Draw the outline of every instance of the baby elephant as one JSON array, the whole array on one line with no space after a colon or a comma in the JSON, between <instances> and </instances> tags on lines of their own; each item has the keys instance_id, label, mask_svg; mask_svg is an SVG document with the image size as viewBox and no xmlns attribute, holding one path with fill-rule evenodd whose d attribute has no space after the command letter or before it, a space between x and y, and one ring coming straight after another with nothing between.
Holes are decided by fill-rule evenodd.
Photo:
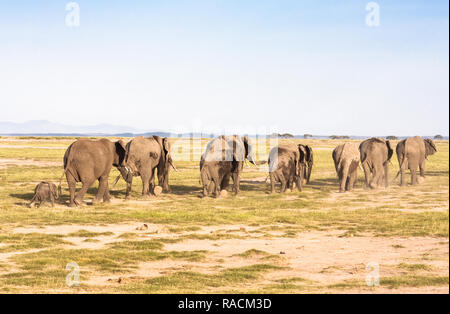
<instances>
[{"instance_id":1,"label":"baby elephant","mask_svg":"<svg viewBox=\"0 0 450 314\"><path fill-rule=\"evenodd\" d=\"M31 209L37 203L39 203L38 207L40 207L49 199L51 202L53 208L54 205L54 201L59 198L60 194L60 190L58 189L54 183L46 182L43 181L36 186L34 195L29 206Z\"/></svg>"},{"instance_id":2,"label":"baby elephant","mask_svg":"<svg viewBox=\"0 0 450 314\"><path fill-rule=\"evenodd\" d=\"M336 171L338 175L340 187L340 192L351 191L356 184L357 178L357 172L360 161L360 153L357 144L353 143L346 143L336 147L332 153L332 157L334 161Z\"/></svg>"}]
</instances>

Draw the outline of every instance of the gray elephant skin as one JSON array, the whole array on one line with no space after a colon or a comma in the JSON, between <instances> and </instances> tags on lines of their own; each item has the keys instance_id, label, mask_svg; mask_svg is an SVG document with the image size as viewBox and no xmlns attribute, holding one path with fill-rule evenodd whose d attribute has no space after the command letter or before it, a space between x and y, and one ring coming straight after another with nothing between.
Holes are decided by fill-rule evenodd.
<instances>
[{"instance_id":1,"label":"gray elephant skin","mask_svg":"<svg viewBox=\"0 0 450 314\"><path fill-rule=\"evenodd\" d=\"M200 177L203 190L203 196L207 196L212 193L217 197L220 196L220 192L228 187L230 178L233 178L233 193L238 194L240 190L240 179L244 162L247 158L251 164L257 165L255 158L254 149L252 144L247 136L242 137L238 135L231 136L220 136L210 141L207 145L205 152L202 154L200 162Z\"/></svg>"},{"instance_id":2,"label":"gray elephant skin","mask_svg":"<svg viewBox=\"0 0 450 314\"><path fill-rule=\"evenodd\" d=\"M306 167L304 167L304 180L306 180L305 183L309 183L310 182L311 174L314 162L314 159L312 147L311 147L308 145L299 144L304 148L304 149L306 153L306 158L305 156L306 162Z\"/></svg>"},{"instance_id":3,"label":"gray elephant skin","mask_svg":"<svg viewBox=\"0 0 450 314\"><path fill-rule=\"evenodd\" d=\"M64 157L64 170L69 188L70 196L70 201L69 206L73 207L78 205L82 205L84 196L88 189L97 179L99 182L98 192L93 201L94 204L102 200L106 203L110 201L109 187L108 180L112 166L118 167L124 165L125 159L125 143L121 140L113 142L107 139L94 140L86 139L79 139L70 145L66 151ZM75 196L76 182L82 182L82 187Z\"/></svg>"},{"instance_id":4,"label":"gray elephant skin","mask_svg":"<svg viewBox=\"0 0 450 314\"><path fill-rule=\"evenodd\" d=\"M336 147L332 152L332 156L339 181L340 188L340 192L351 191L355 187L357 180L357 173L359 165L360 159L360 154L357 143L346 143Z\"/></svg>"},{"instance_id":5,"label":"gray elephant skin","mask_svg":"<svg viewBox=\"0 0 450 314\"><path fill-rule=\"evenodd\" d=\"M161 138L157 136L146 137L138 136L126 144L126 166L118 168L122 176L127 183L126 194L128 200L131 196L133 176L137 176L141 177L143 187L142 191L142 195L146 196L151 195L155 195L155 173L157 169L158 183L164 192L170 192L169 179L170 166L176 170L170 154L170 143L168 138ZM117 181L120 177L115 180Z\"/></svg>"},{"instance_id":6,"label":"gray elephant skin","mask_svg":"<svg viewBox=\"0 0 450 314\"><path fill-rule=\"evenodd\" d=\"M384 186L388 188L388 177L389 163L393 153L393 149L391 148L390 141L379 138L371 138L362 142L359 147L361 164L363 168L365 176L365 186L374 189L381 186L384 180Z\"/></svg>"},{"instance_id":7,"label":"gray elephant skin","mask_svg":"<svg viewBox=\"0 0 450 314\"><path fill-rule=\"evenodd\" d=\"M31 208L35 206L35 204L39 203L37 207L40 207L45 204L47 200L51 200L50 201L53 208L55 200L59 199L60 193L60 189L56 187L57 186L53 183L49 182L42 181L44 182L41 182L36 186L34 191L34 195L29 205L30 209Z\"/></svg>"},{"instance_id":8,"label":"gray elephant skin","mask_svg":"<svg viewBox=\"0 0 450 314\"><path fill-rule=\"evenodd\" d=\"M405 139L401 141L397 144L396 149L397 157L399 165L399 172L397 176L400 174L401 180L400 184L403 186L406 185L405 174L406 169L409 169L411 174L411 184L414 185L418 183L418 178L416 172L418 167L420 171L420 175L423 179L425 176L425 162L428 156L432 155L438 151L433 140L429 139L425 139L425 140L418 136L414 137Z\"/></svg>"},{"instance_id":9,"label":"gray elephant skin","mask_svg":"<svg viewBox=\"0 0 450 314\"><path fill-rule=\"evenodd\" d=\"M295 184L300 192L302 191L306 165L306 151L304 145L289 145L277 146L271 149L268 160L269 168L269 175L271 186L271 193L275 193L275 184L279 182L282 185L280 190L283 194L287 189L293 189Z\"/></svg>"}]
</instances>

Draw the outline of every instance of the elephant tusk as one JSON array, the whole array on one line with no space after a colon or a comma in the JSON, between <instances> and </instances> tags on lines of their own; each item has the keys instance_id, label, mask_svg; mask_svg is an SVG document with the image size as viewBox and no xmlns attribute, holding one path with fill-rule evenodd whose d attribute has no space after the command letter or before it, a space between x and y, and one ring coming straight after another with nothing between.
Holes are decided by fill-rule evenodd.
<instances>
[{"instance_id":1,"label":"elephant tusk","mask_svg":"<svg viewBox=\"0 0 450 314\"><path fill-rule=\"evenodd\" d=\"M113 184L114 187L120 179L121 175L118 175L115 180Z\"/></svg>"},{"instance_id":2,"label":"elephant tusk","mask_svg":"<svg viewBox=\"0 0 450 314\"><path fill-rule=\"evenodd\" d=\"M172 168L177 172L179 171L177 169L172 162L169 162Z\"/></svg>"}]
</instances>

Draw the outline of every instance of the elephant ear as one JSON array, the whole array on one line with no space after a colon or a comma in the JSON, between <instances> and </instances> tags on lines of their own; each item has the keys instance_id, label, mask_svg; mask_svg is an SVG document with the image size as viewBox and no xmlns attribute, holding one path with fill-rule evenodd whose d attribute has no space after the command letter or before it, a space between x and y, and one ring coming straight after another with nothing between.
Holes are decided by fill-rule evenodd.
<instances>
[{"instance_id":1,"label":"elephant ear","mask_svg":"<svg viewBox=\"0 0 450 314\"><path fill-rule=\"evenodd\" d=\"M299 175L300 173L300 166L306 162L306 158L307 154L305 147L303 145L299 144L298 146L299 156L299 160L297 161L296 168L296 174Z\"/></svg>"},{"instance_id":2,"label":"elephant ear","mask_svg":"<svg viewBox=\"0 0 450 314\"><path fill-rule=\"evenodd\" d=\"M311 162L312 160L312 148L310 146L306 145L303 147L305 147L306 153L306 160L307 162Z\"/></svg>"},{"instance_id":3,"label":"elephant ear","mask_svg":"<svg viewBox=\"0 0 450 314\"><path fill-rule=\"evenodd\" d=\"M163 153L164 151L165 160L168 161L170 157L170 143L168 138L166 136L162 141Z\"/></svg>"},{"instance_id":4,"label":"elephant ear","mask_svg":"<svg viewBox=\"0 0 450 314\"><path fill-rule=\"evenodd\" d=\"M389 139L388 141L387 139L386 144L388 151L388 156L387 161L391 161L390 160L393 154L393 150L392 148Z\"/></svg>"},{"instance_id":5,"label":"elephant ear","mask_svg":"<svg viewBox=\"0 0 450 314\"><path fill-rule=\"evenodd\" d=\"M247 135L245 137L244 135L243 142L244 142L245 154L244 158L248 158L249 152L249 139Z\"/></svg>"},{"instance_id":6,"label":"elephant ear","mask_svg":"<svg viewBox=\"0 0 450 314\"><path fill-rule=\"evenodd\" d=\"M336 147L333 151L332 156L335 166L336 172L338 172L341 166L342 158L341 158L345 145L346 144L344 144Z\"/></svg>"},{"instance_id":7,"label":"elephant ear","mask_svg":"<svg viewBox=\"0 0 450 314\"><path fill-rule=\"evenodd\" d=\"M425 139L424 141L425 143L426 153L427 157L429 155L433 155L436 151L437 153L437 149L433 140L431 139Z\"/></svg>"},{"instance_id":8,"label":"elephant ear","mask_svg":"<svg viewBox=\"0 0 450 314\"><path fill-rule=\"evenodd\" d=\"M122 166L123 165L126 158L127 146L123 140L120 140L115 142L115 149L116 153L118 156L118 166Z\"/></svg>"},{"instance_id":9,"label":"elephant ear","mask_svg":"<svg viewBox=\"0 0 450 314\"><path fill-rule=\"evenodd\" d=\"M254 165L262 164L266 162L260 163L259 164L256 160L255 148L254 143L248 136L244 136L243 140L244 144L245 152L245 157L243 158L247 158L249 162L253 164Z\"/></svg>"}]
</instances>

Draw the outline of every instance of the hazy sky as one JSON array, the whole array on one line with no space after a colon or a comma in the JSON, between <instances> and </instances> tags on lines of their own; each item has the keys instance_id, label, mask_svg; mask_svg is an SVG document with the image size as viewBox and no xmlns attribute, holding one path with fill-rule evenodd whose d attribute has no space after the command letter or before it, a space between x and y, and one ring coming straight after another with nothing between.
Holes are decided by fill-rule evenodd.
<instances>
[{"instance_id":1,"label":"hazy sky","mask_svg":"<svg viewBox=\"0 0 450 314\"><path fill-rule=\"evenodd\" d=\"M366 25L367 1L323 0L236 0L76 1L80 8L80 27L66 27L66 1L0 1L0 121L20 122L41 119L76 125L107 123L132 126L147 130L189 130L193 127L204 129L246 130L276 128L281 132L323 134L362 135L420 135L449 134L449 1L377 1L380 7L380 25L372 28Z\"/></svg>"}]
</instances>

